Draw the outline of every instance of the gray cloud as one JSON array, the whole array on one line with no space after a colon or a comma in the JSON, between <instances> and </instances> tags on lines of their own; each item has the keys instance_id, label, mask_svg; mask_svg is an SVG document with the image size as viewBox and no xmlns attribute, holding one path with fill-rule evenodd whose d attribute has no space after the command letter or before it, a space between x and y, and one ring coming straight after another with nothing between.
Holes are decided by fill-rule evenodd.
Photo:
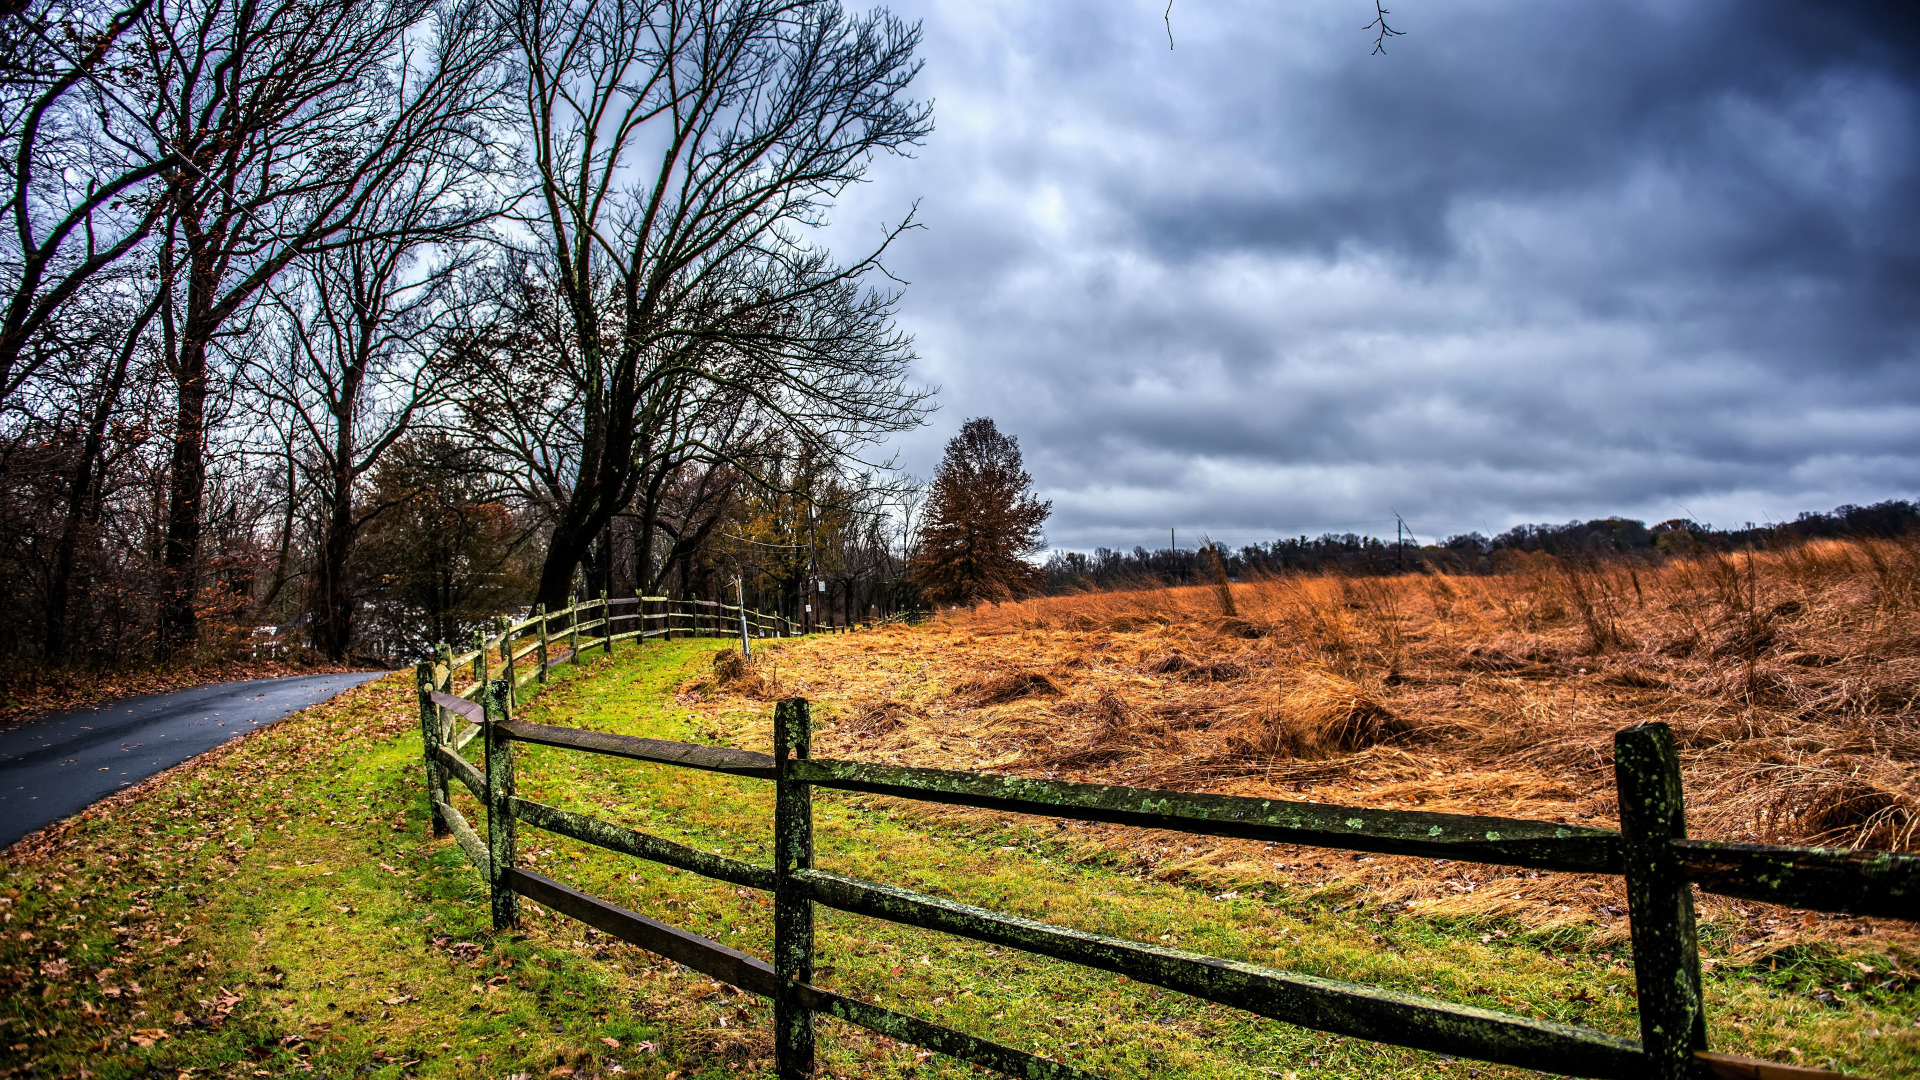
<instances>
[{"instance_id":1,"label":"gray cloud","mask_svg":"<svg viewBox=\"0 0 1920 1080\"><path fill-rule=\"evenodd\" d=\"M926 22L925 91L936 99L939 129L915 160L883 162L843 207L831 240L850 247L917 197L925 223L889 264L911 282L901 311L946 406L932 429L901 442L908 464L924 472L965 416L990 415L1020 437L1039 485L1057 507L1048 533L1063 547L1163 542L1168 525L1250 538L1345 526L1391 528L1391 505L1429 535L1615 512L1736 522L1915 492L1920 453L1920 99L1913 20L1900 9L1757 3L1542 5L1509 0L1399 5L1395 19L1408 35L1371 57L1364 5L1342 0L1303 5L1176 2L1169 52L1158 4L933 2L896 8Z\"/></svg>"}]
</instances>

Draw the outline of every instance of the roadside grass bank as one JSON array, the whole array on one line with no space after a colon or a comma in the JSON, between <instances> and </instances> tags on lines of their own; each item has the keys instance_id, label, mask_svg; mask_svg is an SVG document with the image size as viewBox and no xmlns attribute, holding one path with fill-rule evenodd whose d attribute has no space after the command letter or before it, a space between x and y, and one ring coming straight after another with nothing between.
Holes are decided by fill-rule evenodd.
<instances>
[{"instance_id":1,"label":"roadside grass bank","mask_svg":"<svg viewBox=\"0 0 1920 1080\"><path fill-rule=\"evenodd\" d=\"M765 1072L772 1057L768 1005L529 904L518 932L492 934L481 884L449 841L428 842L411 676L379 680L215 752L7 855L0 869L0 1071L17 1076L633 1076L689 1079ZM1284 885L1219 890L1201 877L1175 883L1144 877L1123 853L1050 820L934 810L878 797L816 792L821 867L1103 933L1633 1033L1632 974L1621 946L1568 925L1538 931L1497 919L1411 917L1360 895ZM1523 1073L1302 1031L1086 969L821 909L819 923L820 984L1115 1076L1504 1077ZM1870 948L1808 947L1742 966L1712 943L1707 988L1719 1048L1892 1077L1911 1073L1920 1057L1920 998L1908 981L1869 978L1898 966ZM525 746L518 768L521 794L763 864L769 861L770 784ZM765 957L772 937L767 897L522 827L522 863L612 901ZM708 667L717 643L697 640L625 649L569 670L524 712L528 720L704 742L723 734L674 692ZM959 1077L973 1070L824 1019L821 1064L833 1076ZM479 822L480 808L455 788L462 810Z\"/></svg>"}]
</instances>

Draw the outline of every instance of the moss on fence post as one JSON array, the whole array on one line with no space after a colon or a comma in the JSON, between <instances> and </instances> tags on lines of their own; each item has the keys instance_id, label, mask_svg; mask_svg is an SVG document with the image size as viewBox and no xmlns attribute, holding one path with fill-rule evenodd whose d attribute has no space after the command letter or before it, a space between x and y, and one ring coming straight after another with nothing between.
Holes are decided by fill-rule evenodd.
<instances>
[{"instance_id":1,"label":"moss on fence post","mask_svg":"<svg viewBox=\"0 0 1920 1080\"><path fill-rule=\"evenodd\" d=\"M810 718L808 701L796 696L777 702L774 721L774 753L777 771L774 834L776 884L774 902L774 966L779 982L774 1021L777 1076L784 1080L801 1080L814 1072L814 1027L812 1011L799 999L795 986L813 981L813 906L803 883L793 877L794 871L813 868L813 834L811 785L791 778L791 761L810 757Z\"/></svg>"},{"instance_id":2,"label":"moss on fence post","mask_svg":"<svg viewBox=\"0 0 1920 1080\"><path fill-rule=\"evenodd\" d=\"M519 917L518 895L509 884L509 873L515 862L517 829L512 809L514 793L514 742L507 737L499 720L489 714L485 732L485 768L488 829L488 871L492 919L495 930L505 930L517 925Z\"/></svg>"},{"instance_id":3,"label":"moss on fence post","mask_svg":"<svg viewBox=\"0 0 1920 1080\"><path fill-rule=\"evenodd\" d=\"M1692 889L1682 871L1672 842L1686 838L1684 799L1677 747L1670 728L1662 722L1640 724L1615 734L1615 763L1642 1041L1648 1064L1647 1076L1656 1080L1680 1080L1701 1075L1693 1052L1707 1047Z\"/></svg>"},{"instance_id":4,"label":"moss on fence post","mask_svg":"<svg viewBox=\"0 0 1920 1080\"><path fill-rule=\"evenodd\" d=\"M435 836L447 835L448 828L436 804L435 794L440 792L443 799L446 779L435 757L435 748L439 741L440 723L440 708L432 702L430 695L436 688L435 664L427 660L416 665L416 682L419 698L419 706L431 833Z\"/></svg>"}]
</instances>

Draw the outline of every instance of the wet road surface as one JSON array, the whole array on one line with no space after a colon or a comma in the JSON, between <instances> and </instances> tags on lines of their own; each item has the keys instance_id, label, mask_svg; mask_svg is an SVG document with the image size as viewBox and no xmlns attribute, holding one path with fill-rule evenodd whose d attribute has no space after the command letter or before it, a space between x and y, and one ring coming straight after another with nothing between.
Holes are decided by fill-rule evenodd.
<instances>
[{"instance_id":1,"label":"wet road surface","mask_svg":"<svg viewBox=\"0 0 1920 1080\"><path fill-rule=\"evenodd\" d=\"M62 713L0 733L0 848L80 810L103 797L214 748L232 738L271 723L386 673L378 671L262 679L209 685L168 693L132 698Z\"/></svg>"}]
</instances>

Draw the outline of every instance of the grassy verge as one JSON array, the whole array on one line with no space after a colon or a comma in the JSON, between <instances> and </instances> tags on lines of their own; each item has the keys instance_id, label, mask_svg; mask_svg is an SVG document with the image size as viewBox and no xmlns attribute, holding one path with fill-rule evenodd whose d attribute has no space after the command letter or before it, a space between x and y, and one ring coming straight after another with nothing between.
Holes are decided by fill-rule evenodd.
<instances>
[{"instance_id":1,"label":"grassy verge","mask_svg":"<svg viewBox=\"0 0 1920 1080\"><path fill-rule=\"evenodd\" d=\"M686 1079L764 1072L771 1052L766 1005L531 905L519 932L492 935L480 884L448 841L427 842L411 694L402 676L354 691L124 797L0 866L1 1065L10 1075L175 1076L636 1076ZM1539 933L1491 920L1434 920L1291 886L1224 892L1139 877L1115 851L1051 820L929 812L885 799L818 794L821 866L1074 926L1322 975L1390 986L1632 1034L1630 958L1584 940L1576 927ZM1104 974L823 910L819 934L822 984L1113 1075L1356 1077L1508 1076L1520 1073L1301 1031ZM1833 948L1774 957L1772 968L1738 967L1717 952L1708 974L1717 1046L1888 1077L1909 1074L1920 1059L1920 1003L1910 984L1885 979L1888 957ZM763 863L772 807L767 784L528 747L519 766L524 795ZM771 941L764 896L625 858L522 827L523 862L580 888L763 956ZM527 711L532 720L672 738L699 737L696 719L673 698L673 687L711 656L712 643L686 642L616 653L568 674ZM833 1076L958 1076L971 1070L824 1020L821 1062Z\"/></svg>"}]
</instances>

